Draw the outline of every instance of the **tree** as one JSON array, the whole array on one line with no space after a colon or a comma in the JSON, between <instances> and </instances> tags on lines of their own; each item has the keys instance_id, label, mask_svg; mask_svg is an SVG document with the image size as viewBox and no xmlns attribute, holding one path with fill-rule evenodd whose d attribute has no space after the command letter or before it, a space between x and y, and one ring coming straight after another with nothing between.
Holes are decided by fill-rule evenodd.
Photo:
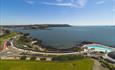
<instances>
[{"instance_id":1,"label":"tree","mask_svg":"<svg viewBox=\"0 0 115 70\"><path fill-rule=\"evenodd\" d=\"M36 60L36 58L37 57L33 56L29 59L32 60Z\"/></svg>"},{"instance_id":2,"label":"tree","mask_svg":"<svg viewBox=\"0 0 115 70\"><path fill-rule=\"evenodd\" d=\"M25 56L21 56L20 60L21 59L22 60L26 60L27 57Z\"/></svg>"},{"instance_id":3,"label":"tree","mask_svg":"<svg viewBox=\"0 0 115 70\"><path fill-rule=\"evenodd\" d=\"M8 34L10 33L10 30L5 30L5 33Z\"/></svg>"}]
</instances>

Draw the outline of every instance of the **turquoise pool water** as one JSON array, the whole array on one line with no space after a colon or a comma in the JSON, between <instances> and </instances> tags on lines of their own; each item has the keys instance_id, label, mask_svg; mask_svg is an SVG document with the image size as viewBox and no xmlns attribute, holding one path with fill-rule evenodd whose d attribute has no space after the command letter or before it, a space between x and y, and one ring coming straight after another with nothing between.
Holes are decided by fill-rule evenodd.
<instances>
[{"instance_id":1,"label":"turquoise pool water","mask_svg":"<svg viewBox=\"0 0 115 70\"><path fill-rule=\"evenodd\" d=\"M111 48L103 46L104 45L88 45L88 47L87 45L88 49L94 49L96 51L109 52L113 51L112 50Z\"/></svg>"}]
</instances>

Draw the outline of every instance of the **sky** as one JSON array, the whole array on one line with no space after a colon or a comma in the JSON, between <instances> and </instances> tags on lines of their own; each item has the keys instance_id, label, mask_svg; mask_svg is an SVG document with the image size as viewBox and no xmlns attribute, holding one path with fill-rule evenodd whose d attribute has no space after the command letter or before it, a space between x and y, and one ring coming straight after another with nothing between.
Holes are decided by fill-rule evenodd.
<instances>
[{"instance_id":1,"label":"sky","mask_svg":"<svg viewBox=\"0 0 115 70\"><path fill-rule=\"evenodd\" d=\"M92 26L97 25L101 26L104 25L115 25L115 0L0 0L0 25L17 25L40 24L67 24L79 26L84 26L89 25L87 26L94 25Z\"/></svg>"}]
</instances>

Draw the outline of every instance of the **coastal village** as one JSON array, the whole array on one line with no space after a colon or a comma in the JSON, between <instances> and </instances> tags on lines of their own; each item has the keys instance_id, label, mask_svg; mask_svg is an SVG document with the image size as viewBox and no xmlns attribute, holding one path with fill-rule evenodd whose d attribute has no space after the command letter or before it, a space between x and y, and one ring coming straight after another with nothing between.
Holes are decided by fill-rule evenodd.
<instances>
[{"instance_id":1,"label":"coastal village","mask_svg":"<svg viewBox=\"0 0 115 70\"><path fill-rule=\"evenodd\" d=\"M12 32L9 30L1 28L0 31L0 40L1 38L0 43L1 41L0 46L0 60L28 60L45 61L58 61L65 60L65 58L69 58L67 59L66 60L73 60L86 58L90 58L95 61L102 65L102 67L107 68L107 70L110 69L110 70L114 70L115 68L115 48L114 48L93 42L85 42L87 41L82 42L80 45L76 45L80 47L78 47L70 48L65 50L63 49L64 50L54 48L52 49L51 47L47 48L43 45L41 40L35 39L29 36L29 34L25 34L20 32ZM95 46L94 48L91 46ZM72 59L69 59L70 57ZM87 48L90 47L92 48ZM101 47L103 48L98 48ZM65 56L63 57L61 56ZM96 70L95 68L94 70ZM7 37L8 36L10 37Z\"/></svg>"},{"instance_id":2,"label":"coastal village","mask_svg":"<svg viewBox=\"0 0 115 70\"><path fill-rule=\"evenodd\" d=\"M115 0L0 0L0 70L115 70Z\"/></svg>"}]
</instances>

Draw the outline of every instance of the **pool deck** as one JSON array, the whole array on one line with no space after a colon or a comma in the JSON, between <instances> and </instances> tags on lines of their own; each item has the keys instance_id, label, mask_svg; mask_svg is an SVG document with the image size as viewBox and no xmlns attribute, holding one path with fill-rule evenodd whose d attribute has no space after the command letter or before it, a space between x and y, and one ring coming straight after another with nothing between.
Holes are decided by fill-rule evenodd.
<instances>
[{"instance_id":1,"label":"pool deck","mask_svg":"<svg viewBox=\"0 0 115 70\"><path fill-rule=\"evenodd\" d=\"M108 46L107 46L100 44L88 44L84 45L81 47L85 47L93 45L102 46L105 48L110 49L113 51L115 51L115 48Z\"/></svg>"}]
</instances>

